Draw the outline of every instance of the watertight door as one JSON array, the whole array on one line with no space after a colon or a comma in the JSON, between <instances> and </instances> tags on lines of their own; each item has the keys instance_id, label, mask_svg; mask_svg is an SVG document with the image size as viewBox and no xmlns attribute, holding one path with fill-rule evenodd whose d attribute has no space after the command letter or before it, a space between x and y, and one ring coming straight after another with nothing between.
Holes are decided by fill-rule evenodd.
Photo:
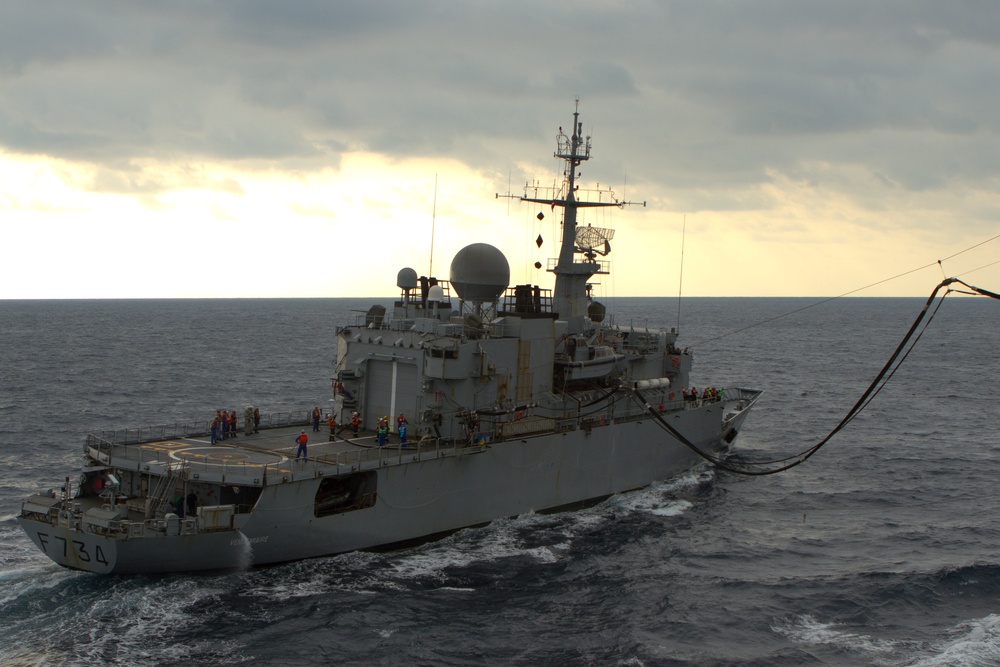
<instances>
[{"instance_id":1,"label":"watertight door","mask_svg":"<svg viewBox=\"0 0 1000 667\"><path fill-rule=\"evenodd\" d=\"M367 373L365 375L365 391L366 399L362 416L365 428L375 428L377 420L384 416L390 416L390 424L395 424L395 416L402 412L410 422L416 418L416 402L418 387L418 379L417 366L394 360L369 360Z\"/></svg>"}]
</instances>

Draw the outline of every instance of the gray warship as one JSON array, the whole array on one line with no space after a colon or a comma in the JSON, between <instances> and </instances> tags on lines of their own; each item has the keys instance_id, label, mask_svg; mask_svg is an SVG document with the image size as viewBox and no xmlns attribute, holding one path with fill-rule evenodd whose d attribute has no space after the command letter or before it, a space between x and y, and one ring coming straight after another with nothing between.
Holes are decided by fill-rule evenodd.
<instances>
[{"instance_id":1,"label":"gray warship","mask_svg":"<svg viewBox=\"0 0 1000 667\"><path fill-rule=\"evenodd\" d=\"M481 243L465 247L453 258L447 282L404 267L397 275L399 294L390 311L379 305L338 328L330 412L339 425L336 439L309 442L307 458L292 457L295 439L309 421L308 413L264 415L256 429L248 408L243 436L212 443L203 424L89 435L84 445L84 466L55 489L24 498L18 521L35 545L58 565L96 573L164 573L251 567L367 549L400 547L522 513L575 509L682 473L700 464L702 454L725 455L761 392L737 387L699 393L692 385L692 353L677 348L678 331L625 328L606 321L605 308L592 295L593 277L609 273L612 229L578 225L578 212L585 207L626 206L610 189L580 190L579 167L590 158L591 144L575 109L569 134L558 128L555 155L565 165L563 182L544 189L530 184L515 199L563 213L559 255L546 268L555 276L552 290L532 284L509 286L509 264L500 249Z\"/></svg>"}]
</instances>

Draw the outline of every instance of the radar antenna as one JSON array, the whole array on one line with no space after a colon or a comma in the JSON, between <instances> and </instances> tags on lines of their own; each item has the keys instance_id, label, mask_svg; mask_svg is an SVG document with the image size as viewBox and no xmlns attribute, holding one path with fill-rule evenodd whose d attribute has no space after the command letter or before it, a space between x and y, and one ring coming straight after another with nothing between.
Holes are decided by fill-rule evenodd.
<instances>
[{"instance_id":1,"label":"radar antenna","mask_svg":"<svg viewBox=\"0 0 1000 667\"><path fill-rule=\"evenodd\" d=\"M614 236L615 230L610 228L602 228L589 226L583 227L577 227L575 239L575 251L583 254L589 259L593 260L596 255L607 256L610 252L610 241Z\"/></svg>"}]
</instances>

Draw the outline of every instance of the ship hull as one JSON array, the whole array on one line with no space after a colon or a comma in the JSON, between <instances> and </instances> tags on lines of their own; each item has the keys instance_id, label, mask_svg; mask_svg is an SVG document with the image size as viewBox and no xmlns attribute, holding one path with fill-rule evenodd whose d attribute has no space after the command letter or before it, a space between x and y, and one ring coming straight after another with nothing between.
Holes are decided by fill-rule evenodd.
<instances>
[{"instance_id":1,"label":"ship hull","mask_svg":"<svg viewBox=\"0 0 1000 667\"><path fill-rule=\"evenodd\" d=\"M150 532L138 537L100 535L19 516L19 523L40 550L61 566L93 572L121 574L237 569L415 542L508 516L576 507L678 475L699 464L699 456L664 431L652 418L494 443L459 455L424 458L377 468L377 496L371 507L327 516L316 517L316 496L322 476L265 486L253 510L240 518L232 529L173 536ZM722 423L724 402L663 415L696 446L715 455L725 451L751 407Z\"/></svg>"},{"instance_id":2,"label":"ship hull","mask_svg":"<svg viewBox=\"0 0 1000 667\"><path fill-rule=\"evenodd\" d=\"M250 552L247 540L237 531L225 531L170 537L158 536L124 539L112 538L63 526L59 526L18 516L18 523L39 549L54 562L67 568L87 571L100 574L146 574L209 570L237 569L247 566Z\"/></svg>"},{"instance_id":3,"label":"ship hull","mask_svg":"<svg viewBox=\"0 0 1000 667\"><path fill-rule=\"evenodd\" d=\"M255 565L403 543L469 526L481 525L499 517L578 506L619 493L645 487L653 482L674 477L698 465L700 457L666 433L651 419L497 443L473 453L388 467L379 470L378 498L373 508L321 518L313 516L312 500L317 484L280 485L265 490L249 521L241 529L250 540ZM674 426L704 451L720 454L728 445L719 429L724 404L719 403L677 414ZM739 429L746 411L731 422L726 432Z\"/></svg>"}]
</instances>

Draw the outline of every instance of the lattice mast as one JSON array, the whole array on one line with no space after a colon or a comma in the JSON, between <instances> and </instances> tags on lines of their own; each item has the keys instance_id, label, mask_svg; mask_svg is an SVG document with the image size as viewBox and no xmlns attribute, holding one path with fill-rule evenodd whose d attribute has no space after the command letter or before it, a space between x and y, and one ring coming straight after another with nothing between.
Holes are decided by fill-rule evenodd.
<instances>
[{"instance_id":1,"label":"lattice mast","mask_svg":"<svg viewBox=\"0 0 1000 667\"><path fill-rule=\"evenodd\" d=\"M589 295L588 283L593 274L607 274L607 263L596 259L597 255L606 256L610 251L610 242L615 230L591 227L577 228L577 210L582 207L623 207L631 202L619 201L610 189L598 191L597 200L580 199L577 180L580 176L578 169L582 163L590 159L591 137L584 136L577 101L569 137L560 126L554 157L565 161L564 180L561 188L552 188L552 196L548 198L538 196L540 188L534 187L535 196L527 196L533 186L526 186L526 194L519 200L562 207L564 212L560 251L555 267L548 269L556 275L553 302L559 318L569 322L570 332L582 332L592 328L588 316Z\"/></svg>"}]
</instances>

